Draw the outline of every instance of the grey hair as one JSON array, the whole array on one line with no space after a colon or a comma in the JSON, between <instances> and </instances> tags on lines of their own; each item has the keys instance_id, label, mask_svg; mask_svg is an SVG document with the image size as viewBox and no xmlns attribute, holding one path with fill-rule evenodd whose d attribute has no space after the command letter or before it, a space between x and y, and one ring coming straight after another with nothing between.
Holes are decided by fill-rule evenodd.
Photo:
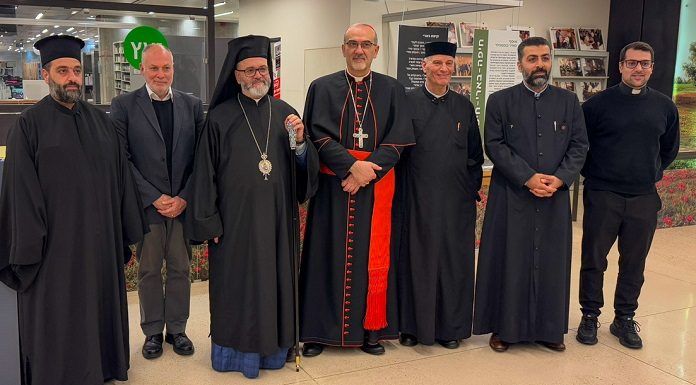
<instances>
[{"instance_id":1,"label":"grey hair","mask_svg":"<svg viewBox=\"0 0 696 385\"><path fill-rule=\"evenodd\" d=\"M143 50L141 54L141 58L144 58L145 54L149 52L151 50L155 48L160 48L164 50L169 53L172 57L172 61L173 59L173 54L171 50L167 47L160 43L151 43L153 44L148 44Z\"/></svg>"}]
</instances>

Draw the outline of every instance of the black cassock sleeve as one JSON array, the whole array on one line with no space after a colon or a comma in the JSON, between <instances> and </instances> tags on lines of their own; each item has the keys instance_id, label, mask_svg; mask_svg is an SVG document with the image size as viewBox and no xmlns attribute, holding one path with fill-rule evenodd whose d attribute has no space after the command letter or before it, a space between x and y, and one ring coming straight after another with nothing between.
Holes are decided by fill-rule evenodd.
<instances>
[{"instance_id":1,"label":"black cassock sleeve","mask_svg":"<svg viewBox=\"0 0 696 385\"><path fill-rule=\"evenodd\" d=\"M143 235L149 232L149 227L145 218L144 213L143 204L138 186L130 163L125 149L119 144L118 153L118 159L120 170L121 213L123 242L126 249L128 245L135 244L143 239ZM124 263L128 262L130 254L129 248L128 251L124 256Z\"/></svg>"},{"instance_id":2,"label":"black cassock sleeve","mask_svg":"<svg viewBox=\"0 0 696 385\"><path fill-rule=\"evenodd\" d=\"M42 191L35 166L36 139L24 117L20 117L9 133L7 143L7 153L3 173L3 184L0 193L0 280L10 287L18 291L23 291L32 284L41 265L47 235L46 212Z\"/></svg>"},{"instance_id":3,"label":"black cassock sleeve","mask_svg":"<svg viewBox=\"0 0 696 385\"><path fill-rule=\"evenodd\" d=\"M577 177L585 161L589 145L583 111L577 99L573 103L572 122L570 136L570 140L564 157L559 166L553 174L564 182L563 189L568 189Z\"/></svg>"},{"instance_id":4,"label":"black cassock sleeve","mask_svg":"<svg viewBox=\"0 0 696 385\"><path fill-rule=\"evenodd\" d=\"M223 230L221 217L218 210L217 177L217 168L219 156L220 143L219 126L211 117L210 111L196 146L193 170L189 180L189 197L188 208L184 211L185 219L185 238L197 241L204 241L220 236Z\"/></svg>"},{"instance_id":5,"label":"black cassock sleeve","mask_svg":"<svg viewBox=\"0 0 696 385\"><path fill-rule=\"evenodd\" d=\"M357 159L350 154L346 148L333 137L332 132L334 131L339 132L337 128L329 115L329 109L320 107L322 97L321 92L327 92L313 82L309 88L306 100L303 119L309 136L313 141L321 155L321 161L340 178L344 179L348 176L348 172Z\"/></svg>"},{"instance_id":6,"label":"black cassock sleeve","mask_svg":"<svg viewBox=\"0 0 696 385\"><path fill-rule=\"evenodd\" d=\"M498 93L494 93L488 99L486 106L486 115L484 127L484 139L486 152L494 165L495 169L499 170L505 177L518 187L522 187L536 172L533 168L508 145L505 136L505 122L503 122L503 106L505 102Z\"/></svg>"}]
</instances>

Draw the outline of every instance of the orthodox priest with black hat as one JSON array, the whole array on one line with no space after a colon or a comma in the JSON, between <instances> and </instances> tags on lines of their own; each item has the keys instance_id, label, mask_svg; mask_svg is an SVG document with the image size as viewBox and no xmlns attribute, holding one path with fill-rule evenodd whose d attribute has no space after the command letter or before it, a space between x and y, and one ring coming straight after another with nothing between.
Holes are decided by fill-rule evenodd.
<instances>
[{"instance_id":1,"label":"orthodox priest with black hat","mask_svg":"<svg viewBox=\"0 0 696 385\"><path fill-rule=\"evenodd\" d=\"M51 36L38 41L34 46L41 52L42 76L49 86L50 95L25 110L9 132L2 190L0 194L0 279L18 292L21 369L22 383L34 385L77 384L96 385L111 380L126 380L129 363L128 323L124 273L124 246L141 240L145 226L139 194L117 135L105 113L81 100L82 75L81 52L84 42L71 36Z\"/></svg>"},{"instance_id":2,"label":"orthodox priest with black hat","mask_svg":"<svg viewBox=\"0 0 696 385\"><path fill-rule=\"evenodd\" d=\"M569 187L578 176L588 150L588 142L583 114L576 94L548 84L552 63L550 42L541 37L531 37L518 45L518 67L524 78L520 84L495 92L488 97L484 127L484 142L487 154L494 165L484 220L477 268L473 334L492 334L488 343L494 351L503 352L514 342L537 342L554 351L565 351L564 337L568 328L572 234Z\"/></svg>"},{"instance_id":3,"label":"orthodox priest with black hat","mask_svg":"<svg viewBox=\"0 0 696 385\"><path fill-rule=\"evenodd\" d=\"M395 208L398 213L395 227L401 232L399 253L398 284L400 343L412 347L419 342L429 346L436 342L451 350L459 346L459 340L470 337L473 311L476 204L482 180L483 152L476 115L469 99L447 88L455 67L456 45L448 42L432 42L425 45L426 56L422 63L425 79L425 85L407 93L417 144L406 149L396 169L397 182Z\"/></svg>"},{"instance_id":4,"label":"orthodox priest with black hat","mask_svg":"<svg viewBox=\"0 0 696 385\"><path fill-rule=\"evenodd\" d=\"M260 369L277 369L284 365L289 348L295 344L292 244L292 213L298 202L292 202L291 162L297 162L297 200L303 202L315 192L318 172L318 157L313 144L306 140L303 123L295 110L283 101L272 98L270 39L262 36L246 36L232 40L213 96L205 125L197 146L192 177L192 200L187 211L187 228L190 238L200 241L209 240L210 300L212 352L212 367L218 371L239 371L249 378L257 377ZM296 128L298 147L295 155L290 151L288 125Z\"/></svg>"},{"instance_id":5,"label":"orthodox priest with black hat","mask_svg":"<svg viewBox=\"0 0 696 385\"><path fill-rule=\"evenodd\" d=\"M310 203L300 277L301 319L301 337L305 357L321 354L324 345L347 347L360 347L369 354L381 354L385 352L378 340L398 338L396 290L396 280L391 225L392 203L395 185L393 167L399 160L404 147L414 143L413 132L406 105L404 87L393 78L371 71L371 63L379 51L376 32L368 24L355 24L346 30L342 47L347 66L345 70L316 79L310 86L306 100L304 117L311 137L318 149L321 166L317 195Z\"/></svg>"}]
</instances>

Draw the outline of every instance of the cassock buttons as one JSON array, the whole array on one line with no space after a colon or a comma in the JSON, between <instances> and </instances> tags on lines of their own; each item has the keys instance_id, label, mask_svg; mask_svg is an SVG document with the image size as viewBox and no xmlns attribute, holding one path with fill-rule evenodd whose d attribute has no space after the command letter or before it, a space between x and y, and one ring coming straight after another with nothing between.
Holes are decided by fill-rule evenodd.
<instances>
[{"instance_id":1,"label":"cassock buttons","mask_svg":"<svg viewBox=\"0 0 696 385\"><path fill-rule=\"evenodd\" d=\"M537 208L537 209L535 210L538 214L541 210Z\"/></svg>"},{"instance_id":2,"label":"cassock buttons","mask_svg":"<svg viewBox=\"0 0 696 385\"><path fill-rule=\"evenodd\" d=\"M542 156L543 156L543 152L541 152L537 155Z\"/></svg>"},{"instance_id":3,"label":"cassock buttons","mask_svg":"<svg viewBox=\"0 0 696 385\"><path fill-rule=\"evenodd\" d=\"M540 114L536 116L538 117L536 118L541 119L542 116Z\"/></svg>"},{"instance_id":4,"label":"cassock buttons","mask_svg":"<svg viewBox=\"0 0 696 385\"><path fill-rule=\"evenodd\" d=\"M542 137L542 133L539 132L538 135L538 137Z\"/></svg>"}]
</instances>

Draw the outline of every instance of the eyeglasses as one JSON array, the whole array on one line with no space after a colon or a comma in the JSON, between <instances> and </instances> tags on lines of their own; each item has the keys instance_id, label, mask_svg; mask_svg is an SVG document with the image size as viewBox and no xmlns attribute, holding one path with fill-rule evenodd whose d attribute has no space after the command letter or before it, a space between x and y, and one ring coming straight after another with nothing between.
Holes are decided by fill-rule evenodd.
<instances>
[{"instance_id":1,"label":"eyeglasses","mask_svg":"<svg viewBox=\"0 0 696 385\"><path fill-rule=\"evenodd\" d=\"M622 62L626 68L631 69L632 69L636 68L639 63L643 70L644 69L651 69L654 64L654 62L650 60L640 60L642 61L634 60L624 60Z\"/></svg>"},{"instance_id":2,"label":"eyeglasses","mask_svg":"<svg viewBox=\"0 0 696 385\"><path fill-rule=\"evenodd\" d=\"M358 46L362 48L364 50L368 50L376 46L376 44L370 41L365 41L359 42L352 40L350 40L344 43L349 49L354 50L358 48Z\"/></svg>"},{"instance_id":3,"label":"eyeglasses","mask_svg":"<svg viewBox=\"0 0 696 385\"><path fill-rule=\"evenodd\" d=\"M243 72L246 77L253 77L256 73L257 71L261 76L265 76L269 73L269 69L266 65L261 67L255 68L252 67L244 69L235 69L235 71L242 72Z\"/></svg>"}]
</instances>

